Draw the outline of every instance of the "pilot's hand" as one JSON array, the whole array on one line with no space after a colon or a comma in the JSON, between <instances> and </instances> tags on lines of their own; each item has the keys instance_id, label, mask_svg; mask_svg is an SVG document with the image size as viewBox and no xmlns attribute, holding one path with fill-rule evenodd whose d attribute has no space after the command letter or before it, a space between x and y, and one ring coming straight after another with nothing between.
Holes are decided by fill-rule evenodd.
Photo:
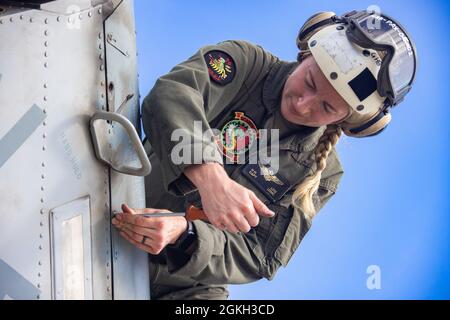
<instances>
[{"instance_id":1,"label":"pilot's hand","mask_svg":"<svg viewBox=\"0 0 450 320\"><path fill-rule=\"evenodd\" d=\"M239 231L245 232L249 232L251 228L257 226L259 222L259 218L258 214L269 217L273 217L274 213L250 190L237 183L229 177L222 166L216 163L207 163L209 164L196 165L188 167L184 173L198 188L202 201L203 210L212 224L220 229L235 233Z\"/></svg>"},{"instance_id":2,"label":"pilot's hand","mask_svg":"<svg viewBox=\"0 0 450 320\"><path fill-rule=\"evenodd\" d=\"M122 206L123 213L119 213L112 219L112 223L119 231L120 235L137 247L151 254L158 254L169 244L174 244L183 232L187 229L188 225L186 219L180 216L166 217L144 217L135 214L166 212L171 212L164 209L143 208L145 209L133 209L124 204Z\"/></svg>"}]
</instances>

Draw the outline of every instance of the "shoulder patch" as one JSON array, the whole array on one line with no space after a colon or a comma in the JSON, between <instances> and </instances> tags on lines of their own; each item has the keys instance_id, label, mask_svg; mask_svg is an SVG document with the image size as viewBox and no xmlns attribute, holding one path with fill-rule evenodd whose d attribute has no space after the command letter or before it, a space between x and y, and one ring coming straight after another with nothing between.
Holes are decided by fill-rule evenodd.
<instances>
[{"instance_id":1,"label":"shoulder patch","mask_svg":"<svg viewBox=\"0 0 450 320\"><path fill-rule=\"evenodd\" d=\"M272 203L275 203L281 199L291 187L291 185L285 177L279 173L274 173L271 168L264 165L260 163L256 164L247 164L242 168L241 173L256 187L268 198L270 199Z\"/></svg>"},{"instance_id":2,"label":"shoulder patch","mask_svg":"<svg viewBox=\"0 0 450 320\"><path fill-rule=\"evenodd\" d=\"M210 77L213 81L221 85L225 85L229 83L233 80L235 73L235 63L231 56L226 53L222 51L217 50L213 50L206 53L204 57L208 70Z\"/></svg>"}]
</instances>

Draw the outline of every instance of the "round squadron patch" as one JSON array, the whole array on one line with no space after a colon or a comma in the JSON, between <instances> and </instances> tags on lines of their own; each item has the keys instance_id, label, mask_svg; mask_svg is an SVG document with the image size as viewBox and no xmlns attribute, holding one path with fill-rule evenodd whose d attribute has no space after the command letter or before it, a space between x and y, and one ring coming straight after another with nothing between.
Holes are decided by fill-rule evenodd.
<instances>
[{"instance_id":1,"label":"round squadron patch","mask_svg":"<svg viewBox=\"0 0 450 320\"><path fill-rule=\"evenodd\" d=\"M217 140L218 145L224 156L225 156L233 162L231 163L237 163L241 157L245 157L246 152L250 149L259 136L257 127L251 119L245 116L243 112L235 112L235 117L224 125L221 131L221 133Z\"/></svg>"},{"instance_id":2,"label":"round squadron patch","mask_svg":"<svg viewBox=\"0 0 450 320\"><path fill-rule=\"evenodd\" d=\"M235 64L231 56L224 52L216 50L207 52L204 56L210 77L213 81L221 85L225 85L229 83L233 80L235 73Z\"/></svg>"}]
</instances>

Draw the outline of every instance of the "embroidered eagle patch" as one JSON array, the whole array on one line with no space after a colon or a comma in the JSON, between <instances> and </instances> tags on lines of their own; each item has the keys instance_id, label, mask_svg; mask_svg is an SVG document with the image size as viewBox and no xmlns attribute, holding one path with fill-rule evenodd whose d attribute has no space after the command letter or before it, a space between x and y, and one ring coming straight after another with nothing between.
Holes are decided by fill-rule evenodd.
<instances>
[{"instance_id":1,"label":"embroidered eagle patch","mask_svg":"<svg viewBox=\"0 0 450 320\"><path fill-rule=\"evenodd\" d=\"M229 83L233 80L235 73L235 64L231 56L224 52L216 50L207 52L204 56L208 69L209 74L211 79L218 84L225 85Z\"/></svg>"}]
</instances>

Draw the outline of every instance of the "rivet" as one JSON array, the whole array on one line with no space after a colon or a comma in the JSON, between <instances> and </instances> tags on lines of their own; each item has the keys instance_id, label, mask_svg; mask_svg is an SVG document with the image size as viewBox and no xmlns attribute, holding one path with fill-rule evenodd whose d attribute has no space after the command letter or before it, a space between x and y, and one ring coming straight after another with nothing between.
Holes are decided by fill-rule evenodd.
<instances>
[{"instance_id":1,"label":"rivet","mask_svg":"<svg viewBox=\"0 0 450 320\"><path fill-rule=\"evenodd\" d=\"M104 70L104 66L103 63L100 67L100 70L103 71Z\"/></svg>"},{"instance_id":2,"label":"rivet","mask_svg":"<svg viewBox=\"0 0 450 320\"><path fill-rule=\"evenodd\" d=\"M38 283L37 286L39 288L42 286ZM38 294L38 298L39 300L39 296Z\"/></svg>"},{"instance_id":3,"label":"rivet","mask_svg":"<svg viewBox=\"0 0 450 320\"><path fill-rule=\"evenodd\" d=\"M41 167L45 167L45 163L43 161L41 165L43 166Z\"/></svg>"},{"instance_id":4,"label":"rivet","mask_svg":"<svg viewBox=\"0 0 450 320\"><path fill-rule=\"evenodd\" d=\"M101 96L102 99L106 96L102 93Z\"/></svg>"},{"instance_id":5,"label":"rivet","mask_svg":"<svg viewBox=\"0 0 450 320\"><path fill-rule=\"evenodd\" d=\"M3 20L0 20L0 24L3 24Z\"/></svg>"},{"instance_id":6,"label":"rivet","mask_svg":"<svg viewBox=\"0 0 450 320\"><path fill-rule=\"evenodd\" d=\"M43 234L40 234L39 237L42 238L43 238Z\"/></svg>"},{"instance_id":7,"label":"rivet","mask_svg":"<svg viewBox=\"0 0 450 320\"><path fill-rule=\"evenodd\" d=\"M333 81L334 80L338 78L338 74L336 72L332 72L330 75L330 77Z\"/></svg>"},{"instance_id":8,"label":"rivet","mask_svg":"<svg viewBox=\"0 0 450 320\"><path fill-rule=\"evenodd\" d=\"M45 179L45 177L42 173L41 178L41 179Z\"/></svg>"},{"instance_id":9,"label":"rivet","mask_svg":"<svg viewBox=\"0 0 450 320\"><path fill-rule=\"evenodd\" d=\"M48 88L48 84L46 83L44 83L44 88L48 89L46 88Z\"/></svg>"},{"instance_id":10,"label":"rivet","mask_svg":"<svg viewBox=\"0 0 450 320\"><path fill-rule=\"evenodd\" d=\"M59 22L61 21L61 17L59 15L57 18L58 23Z\"/></svg>"},{"instance_id":11,"label":"rivet","mask_svg":"<svg viewBox=\"0 0 450 320\"><path fill-rule=\"evenodd\" d=\"M365 108L364 107L363 105L359 105L358 107L357 105L357 110L360 111L361 111Z\"/></svg>"},{"instance_id":12,"label":"rivet","mask_svg":"<svg viewBox=\"0 0 450 320\"><path fill-rule=\"evenodd\" d=\"M43 125L46 126L47 125L47 121L43 121Z\"/></svg>"},{"instance_id":13,"label":"rivet","mask_svg":"<svg viewBox=\"0 0 450 320\"><path fill-rule=\"evenodd\" d=\"M41 203L44 203L44 199L42 197L40 200Z\"/></svg>"},{"instance_id":14,"label":"rivet","mask_svg":"<svg viewBox=\"0 0 450 320\"><path fill-rule=\"evenodd\" d=\"M46 18L44 22L46 23L44 24L48 24L48 18Z\"/></svg>"},{"instance_id":15,"label":"rivet","mask_svg":"<svg viewBox=\"0 0 450 320\"><path fill-rule=\"evenodd\" d=\"M38 265L41 266L42 264L41 260L40 262L39 260Z\"/></svg>"},{"instance_id":16,"label":"rivet","mask_svg":"<svg viewBox=\"0 0 450 320\"><path fill-rule=\"evenodd\" d=\"M368 57L369 55L370 57L370 51L366 50L362 50L364 51L362 52L364 56Z\"/></svg>"},{"instance_id":17,"label":"rivet","mask_svg":"<svg viewBox=\"0 0 450 320\"><path fill-rule=\"evenodd\" d=\"M91 17L92 15L92 13L90 11L88 14L88 17Z\"/></svg>"},{"instance_id":18,"label":"rivet","mask_svg":"<svg viewBox=\"0 0 450 320\"><path fill-rule=\"evenodd\" d=\"M44 36L48 36L49 34L49 30L45 30L44 34L46 35Z\"/></svg>"},{"instance_id":19,"label":"rivet","mask_svg":"<svg viewBox=\"0 0 450 320\"><path fill-rule=\"evenodd\" d=\"M314 47L317 43L317 42L318 41L314 40L310 43L310 47Z\"/></svg>"},{"instance_id":20,"label":"rivet","mask_svg":"<svg viewBox=\"0 0 450 320\"><path fill-rule=\"evenodd\" d=\"M43 137L45 140L46 137L46 133L43 133Z\"/></svg>"},{"instance_id":21,"label":"rivet","mask_svg":"<svg viewBox=\"0 0 450 320\"><path fill-rule=\"evenodd\" d=\"M104 86L104 81L101 81L100 85L101 83L101 86Z\"/></svg>"},{"instance_id":22,"label":"rivet","mask_svg":"<svg viewBox=\"0 0 450 320\"><path fill-rule=\"evenodd\" d=\"M80 12L79 16L78 16L81 21L82 19L82 14Z\"/></svg>"},{"instance_id":23,"label":"rivet","mask_svg":"<svg viewBox=\"0 0 450 320\"><path fill-rule=\"evenodd\" d=\"M98 35L99 39L102 39L102 33L99 33Z\"/></svg>"},{"instance_id":24,"label":"rivet","mask_svg":"<svg viewBox=\"0 0 450 320\"><path fill-rule=\"evenodd\" d=\"M44 191L44 187L42 185L41 187L41 191ZM42 214L43 214L42 210L41 213Z\"/></svg>"},{"instance_id":25,"label":"rivet","mask_svg":"<svg viewBox=\"0 0 450 320\"><path fill-rule=\"evenodd\" d=\"M40 212L42 214L44 214L44 209L41 209ZM42 188L43 188L43 187L42 186Z\"/></svg>"},{"instance_id":26,"label":"rivet","mask_svg":"<svg viewBox=\"0 0 450 320\"><path fill-rule=\"evenodd\" d=\"M23 15L20 15L20 20L23 20Z\"/></svg>"},{"instance_id":27,"label":"rivet","mask_svg":"<svg viewBox=\"0 0 450 320\"><path fill-rule=\"evenodd\" d=\"M13 22L14 20L12 16L10 19L10 22Z\"/></svg>"},{"instance_id":28,"label":"rivet","mask_svg":"<svg viewBox=\"0 0 450 320\"><path fill-rule=\"evenodd\" d=\"M99 15L100 14L102 13L102 9L100 7L98 10Z\"/></svg>"},{"instance_id":29,"label":"rivet","mask_svg":"<svg viewBox=\"0 0 450 320\"><path fill-rule=\"evenodd\" d=\"M34 22L34 19L32 17L29 19L30 23Z\"/></svg>"},{"instance_id":30,"label":"rivet","mask_svg":"<svg viewBox=\"0 0 450 320\"><path fill-rule=\"evenodd\" d=\"M42 221L40 222L40 226L43 226L44 225Z\"/></svg>"},{"instance_id":31,"label":"rivet","mask_svg":"<svg viewBox=\"0 0 450 320\"><path fill-rule=\"evenodd\" d=\"M44 52L44 56L47 57L48 57L48 52L46 52L48 51Z\"/></svg>"},{"instance_id":32,"label":"rivet","mask_svg":"<svg viewBox=\"0 0 450 320\"><path fill-rule=\"evenodd\" d=\"M44 147L43 145L42 150L45 151L46 149L45 145ZM44 179L44 178L43 177L43 179Z\"/></svg>"},{"instance_id":33,"label":"rivet","mask_svg":"<svg viewBox=\"0 0 450 320\"><path fill-rule=\"evenodd\" d=\"M44 65L45 68L48 68L48 62L45 62Z\"/></svg>"},{"instance_id":34,"label":"rivet","mask_svg":"<svg viewBox=\"0 0 450 320\"><path fill-rule=\"evenodd\" d=\"M68 20L69 23L72 23L73 20L72 17L69 17Z\"/></svg>"},{"instance_id":35,"label":"rivet","mask_svg":"<svg viewBox=\"0 0 450 320\"><path fill-rule=\"evenodd\" d=\"M38 300L39 298L40 300L40 295L39 294L36 296Z\"/></svg>"},{"instance_id":36,"label":"rivet","mask_svg":"<svg viewBox=\"0 0 450 320\"><path fill-rule=\"evenodd\" d=\"M45 41L44 44L45 47L48 47L49 46L49 42L47 41Z\"/></svg>"},{"instance_id":37,"label":"rivet","mask_svg":"<svg viewBox=\"0 0 450 320\"><path fill-rule=\"evenodd\" d=\"M48 99L47 95L46 97L45 95L43 99L45 100L43 101L45 101L49 100Z\"/></svg>"},{"instance_id":38,"label":"rivet","mask_svg":"<svg viewBox=\"0 0 450 320\"><path fill-rule=\"evenodd\" d=\"M110 292L110 287L107 287L107 292Z\"/></svg>"},{"instance_id":39,"label":"rivet","mask_svg":"<svg viewBox=\"0 0 450 320\"><path fill-rule=\"evenodd\" d=\"M38 273L38 277L41 277L41 273ZM39 249L42 249L41 245L40 247L39 245Z\"/></svg>"},{"instance_id":40,"label":"rivet","mask_svg":"<svg viewBox=\"0 0 450 320\"><path fill-rule=\"evenodd\" d=\"M99 49L102 50L102 44L99 44Z\"/></svg>"},{"instance_id":41,"label":"rivet","mask_svg":"<svg viewBox=\"0 0 450 320\"><path fill-rule=\"evenodd\" d=\"M100 54L99 57L100 60L103 60L103 54Z\"/></svg>"},{"instance_id":42,"label":"rivet","mask_svg":"<svg viewBox=\"0 0 450 320\"><path fill-rule=\"evenodd\" d=\"M345 28L341 25L340 25L335 28L338 30L342 30Z\"/></svg>"}]
</instances>

